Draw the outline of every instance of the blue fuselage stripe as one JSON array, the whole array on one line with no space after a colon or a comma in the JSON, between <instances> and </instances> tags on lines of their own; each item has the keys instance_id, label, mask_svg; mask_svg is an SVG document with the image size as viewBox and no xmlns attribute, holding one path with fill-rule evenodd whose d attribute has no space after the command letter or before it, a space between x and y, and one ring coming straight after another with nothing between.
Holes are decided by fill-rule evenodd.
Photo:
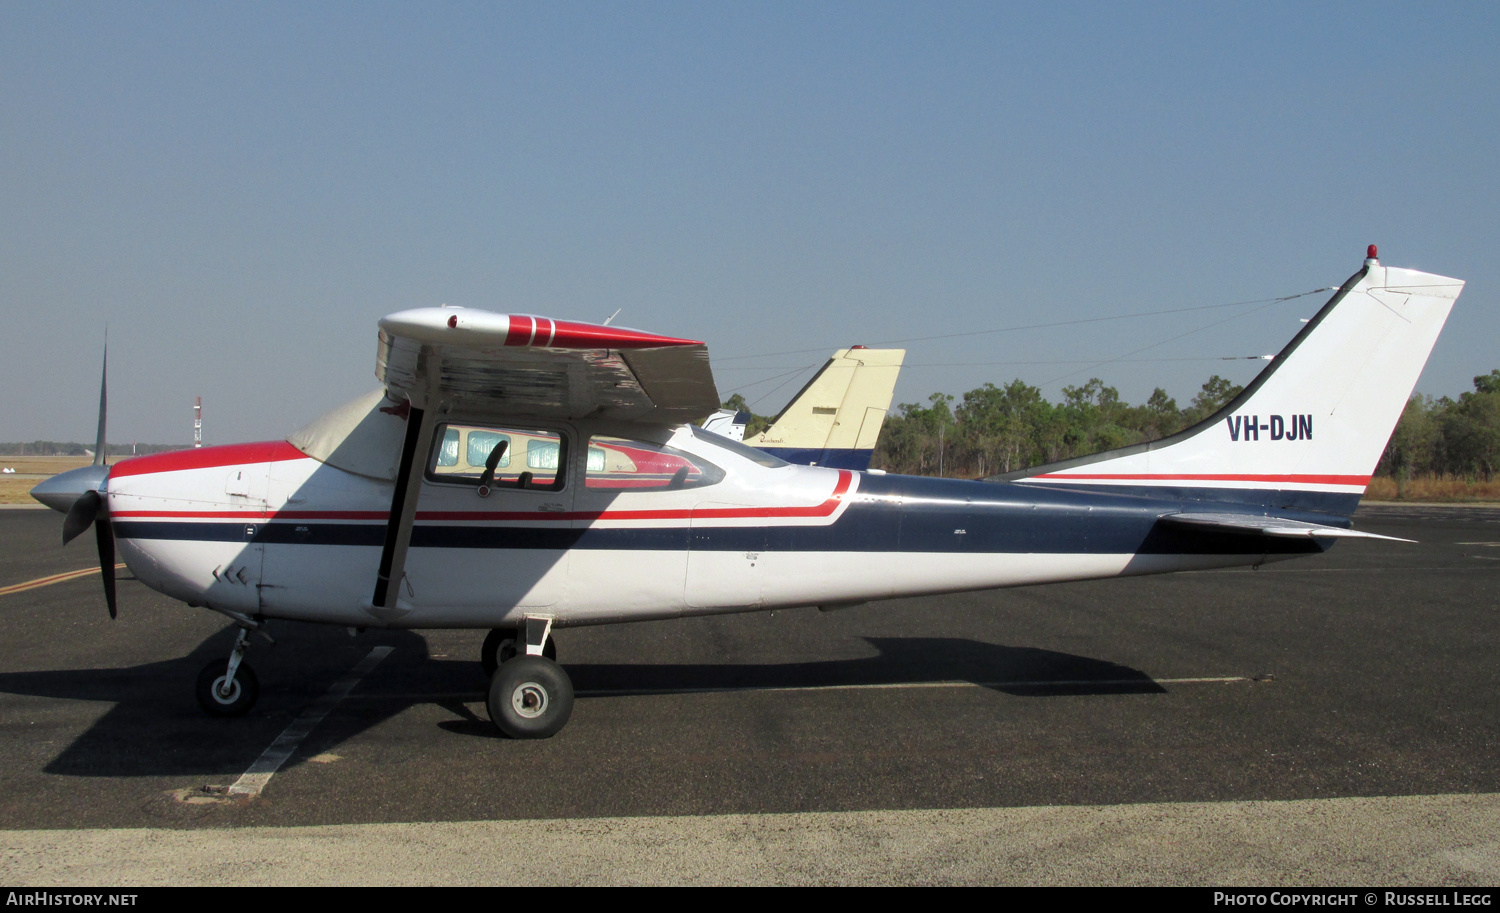
<instances>
[{"instance_id":1,"label":"blue fuselage stripe","mask_svg":"<svg viewBox=\"0 0 1500 913\"><path fill-rule=\"evenodd\" d=\"M1162 515L1214 505L1214 511L1231 504L1241 512L1346 526L1345 496L1303 497L1314 493L1279 493L1229 490L1104 486L1081 488L865 475L855 498L833 524L819 525L608 527L598 525L537 527L417 522L410 541L414 548L683 550L726 551L1093 554L1292 554L1322 551L1327 545L1316 540L1266 537L1251 533L1213 532L1160 523ZM245 523L128 520L114 523L117 536L129 539L171 539L279 544L380 546L386 529L383 523L276 521Z\"/></svg>"},{"instance_id":2,"label":"blue fuselage stripe","mask_svg":"<svg viewBox=\"0 0 1500 913\"><path fill-rule=\"evenodd\" d=\"M873 456L873 449L761 447L761 449L787 462L800 465L814 465L826 468L845 469L862 472L868 470Z\"/></svg>"}]
</instances>

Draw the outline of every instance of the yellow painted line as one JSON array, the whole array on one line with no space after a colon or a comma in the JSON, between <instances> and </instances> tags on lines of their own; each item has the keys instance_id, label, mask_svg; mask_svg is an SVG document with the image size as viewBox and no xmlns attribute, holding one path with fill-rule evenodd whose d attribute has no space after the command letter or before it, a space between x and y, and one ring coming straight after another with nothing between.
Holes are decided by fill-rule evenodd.
<instances>
[{"instance_id":1,"label":"yellow painted line","mask_svg":"<svg viewBox=\"0 0 1500 913\"><path fill-rule=\"evenodd\" d=\"M99 572L100 568L96 566L88 568L57 574L5 587L0 588L0 596L9 595L75 579ZM126 568L124 563L115 564L115 570Z\"/></svg>"}]
</instances>

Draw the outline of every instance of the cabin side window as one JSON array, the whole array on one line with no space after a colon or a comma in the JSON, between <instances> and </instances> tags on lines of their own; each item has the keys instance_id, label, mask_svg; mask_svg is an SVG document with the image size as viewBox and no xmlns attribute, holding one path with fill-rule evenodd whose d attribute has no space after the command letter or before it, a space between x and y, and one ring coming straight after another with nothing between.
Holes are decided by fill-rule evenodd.
<instances>
[{"instance_id":1,"label":"cabin side window","mask_svg":"<svg viewBox=\"0 0 1500 913\"><path fill-rule=\"evenodd\" d=\"M566 461L566 439L558 432L543 429L447 424L439 427L426 475L429 480L436 482L477 485L489 478L487 483L492 489L559 490L564 486Z\"/></svg>"},{"instance_id":2,"label":"cabin side window","mask_svg":"<svg viewBox=\"0 0 1500 913\"><path fill-rule=\"evenodd\" d=\"M609 436L595 435L588 440L585 487L592 490L633 491L669 491L703 487L720 481L724 475L722 470L701 458L663 444Z\"/></svg>"}]
</instances>

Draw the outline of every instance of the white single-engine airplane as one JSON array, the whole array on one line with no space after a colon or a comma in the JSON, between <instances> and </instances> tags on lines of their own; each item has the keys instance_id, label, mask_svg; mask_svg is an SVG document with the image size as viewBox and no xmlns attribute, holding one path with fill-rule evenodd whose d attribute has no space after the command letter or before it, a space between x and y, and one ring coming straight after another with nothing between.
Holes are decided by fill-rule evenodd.
<instances>
[{"instance_id":1,"label":"white single-engine airplane","mask_svg":"<svg viewBox=\"0 0 1500 913\"><path fill-rule=\"evenodd\" d=\"M568 674L554 660L554 628L813 605L838 606L894 597L1250 564L1324 551L1337 537L1367 536L1351 529L1351 516L1463 283L1458 280L1380 265L1372 245L1366 261L1241 395L1208 420L1171 437L987 481L917 478L790 463L693 426L719 406L704 343L624 329L464 309L422 308L381 319L376 373L384 388L327 414L284 440L143 456L109 467L103 484L70 502L65 537L95 525L111 615L115 545L137 579L169 596L223 613L242 628L230 657L207 665L198 678L198 701L214 715L244 714L257 699L257 679L243 659L251 634L273 618L363 627L491 629L480 656L491 677L487 705L497 728L514 738L550 737L569 719L574 696Z\"/></svg>"}]
</instances>

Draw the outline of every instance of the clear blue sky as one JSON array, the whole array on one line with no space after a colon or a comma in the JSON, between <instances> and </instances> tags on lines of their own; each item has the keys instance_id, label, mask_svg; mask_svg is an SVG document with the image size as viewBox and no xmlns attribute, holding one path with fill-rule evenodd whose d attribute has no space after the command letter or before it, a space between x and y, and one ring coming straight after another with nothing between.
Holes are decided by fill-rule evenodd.
<instances>
[{"instance_id":1,"label":"clear blue sky","mask_svg":"<svg viewBox=\"0 0 1500 913\"><path fill-rule=\"evenodd\" d=\"M204 396L207 442L276 438L341 400L372 388L377 318L403 308L444 303L599 321L621 307L620 324L708 341L723 394L742 388L763 412L777 409L805 374L762 380L817 363L833 347L963 332L959 339L911 343L897 402L1023 377L1052 396L1095 373L1137 403L1159 383L1184 405L1211 372L1247 381L1261 363L1180 360L1273 353L1324 298L1047 330L977 333L1007 326L1261 299L1337 284L1359 267L1366 243L1380 243L1383 261L1470 280L1418 390L1455 396L1500 362L1496 259L1500 4L1012 4L986 3L88 4L0 3L0 381L0 440L91 439L104 323L111 345L111 441L188 441L193 395ZM1235 315L1244 315L1132 356L1091 367Z\"/></svg>"}]
</instances>

